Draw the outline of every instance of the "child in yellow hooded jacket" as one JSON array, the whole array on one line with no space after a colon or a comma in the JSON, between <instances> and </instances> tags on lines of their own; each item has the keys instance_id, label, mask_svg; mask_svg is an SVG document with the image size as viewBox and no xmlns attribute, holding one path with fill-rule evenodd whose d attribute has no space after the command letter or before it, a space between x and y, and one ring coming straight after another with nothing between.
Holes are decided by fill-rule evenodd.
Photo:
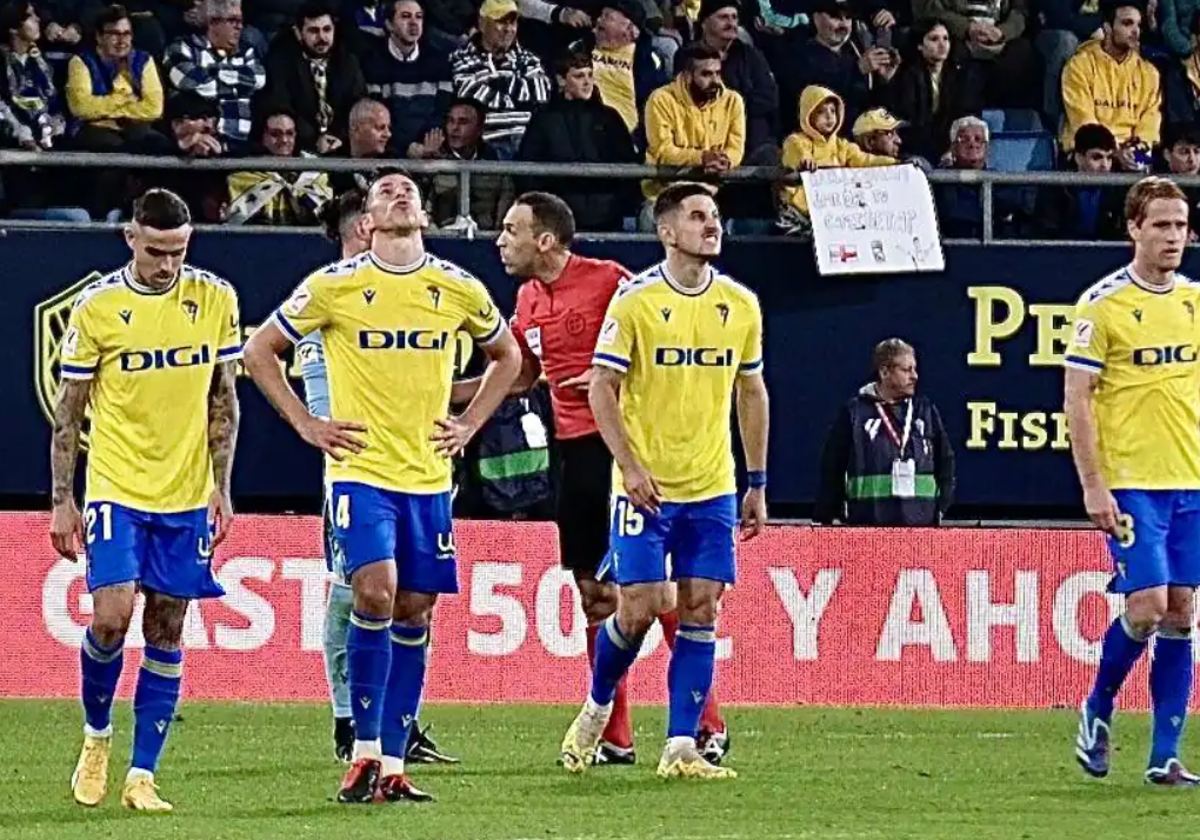
<instances>
[{"instance_id":1,"label":"child in yellow hooded jacket","mask_svg":"<svg viewBox=\"0 0 1200 840\"><path fill-rule=\"evenodd\" d=\"M885 166L899 164L898 160L888 156L867 153L855 143L838 135L844 120L844 103L840 96L828 88L814 85L805 88L801 93L798 110L800 130L788 136L783 145L782 166L795 170L808 170L820 168ZM783 188L781 197L784 211L793 210L808 216L808 206L803 187L796 185Z\"/></svg>"}]
</instances>

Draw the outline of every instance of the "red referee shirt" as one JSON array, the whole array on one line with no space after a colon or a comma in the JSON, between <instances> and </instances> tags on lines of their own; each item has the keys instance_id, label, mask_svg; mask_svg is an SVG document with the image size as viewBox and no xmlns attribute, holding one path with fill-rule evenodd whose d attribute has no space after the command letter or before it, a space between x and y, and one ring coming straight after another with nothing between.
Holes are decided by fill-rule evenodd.
<instances>
[{"instance_id":1,"label":"red referee shirt","mask_svg":"<svg viewBox=\"0 0 1200 840\"><path fill-rule=\"evenodd\" d=\"M598 431L584 389L558 387L560 382L583 373L590 368L599 332L609 303L620 283L632 276L620 265L611 261L591 259L572 254L560 276L549 285L536 278L525 282L518 291L512 329L525 355L538 361L550 384L557 439L577 438Z\"/></svg>"}]
</instances>

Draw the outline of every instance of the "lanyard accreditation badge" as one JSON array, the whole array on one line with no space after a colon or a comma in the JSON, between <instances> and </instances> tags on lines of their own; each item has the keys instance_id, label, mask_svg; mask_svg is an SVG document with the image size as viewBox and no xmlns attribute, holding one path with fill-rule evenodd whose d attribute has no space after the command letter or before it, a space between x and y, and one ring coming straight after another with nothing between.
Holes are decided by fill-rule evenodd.
<instances>
[{"instance_id":1,"label":"lanyard accreditation badge","mask_svg":"<svg viewBox=\"0 0 1200 840\"><path fill-rule=\"evenodd\" d=\"M897 447L899 456L892 463L892 496L899 498L912 498L916 496L915 483L915 459L904 457L910 439L913 411L913 401L908 399L902 434L898 432L888 410L881 404L877 404L877 410L888 435Z\"/></svg>"}]
</instances>

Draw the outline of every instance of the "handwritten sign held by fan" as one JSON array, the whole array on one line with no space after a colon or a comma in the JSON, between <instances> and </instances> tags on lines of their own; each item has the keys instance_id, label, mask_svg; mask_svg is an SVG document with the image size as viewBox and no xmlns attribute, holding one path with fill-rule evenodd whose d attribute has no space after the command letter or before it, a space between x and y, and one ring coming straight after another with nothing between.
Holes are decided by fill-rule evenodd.
<instances>
[{"instance_id":1,"label":"handwritten sign held by fan","mask_svg":"<svg viewBox=\"0 0 1200 840\"><path fill-rule=\"evenodd\" d=\"M803 173L802 178L810 210L817 263L821 275L945 271L945 263L931 190L924 173L912 164L871 168L832 168Z\"/></svg>"}]
</instances>

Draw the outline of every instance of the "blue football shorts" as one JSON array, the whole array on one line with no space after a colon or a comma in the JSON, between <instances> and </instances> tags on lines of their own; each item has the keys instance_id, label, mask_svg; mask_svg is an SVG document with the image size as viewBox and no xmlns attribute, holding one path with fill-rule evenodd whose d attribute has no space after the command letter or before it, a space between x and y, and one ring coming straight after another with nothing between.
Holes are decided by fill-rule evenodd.
<instances>
[{"instance_id":1,"label":"blue football shorts","mask_svg":"<svg viewBox=\"0 0 1200 840\"><path fill-rule=\"evenodd\" d=\"M151 513L104 501L91 501L84 507L86 580L89 591L129 582L138 582L143 589L185 599L216 598L226 593L213 575L211 542L213 535L206 508L174 513Z\"/></svg>"},{"instance_id":2,"label":"blue football shorts","mask_svg":"<svg viewBox=\"0 0 1200 840\"><path fill-rule=\"evenodd\" d=\"M1114 567L1114 577L1109 587L1111 591L1124 594L1161 586L1200 587L1200 490L1145 490L1117 489L1112 493L1122 514L1120 535L1108 540Z\"/></svg>"},{"instance_id":3,"label":"blue football shorts","mask_svg":"<svg viewBox=\"0 0 1200 840\"><path fill-rule=\"evenodd\" d=\"M615 496L611 506L609 549L597 577L622 585L692 578L707 579L733 584L736 578L735 539L738 520L736 495L726 495L698 502L664 502L658 515L636 508L626 496Z\"/></svg>"},{"instance_id":4,"label":"blue football shorts","mask_svg":"<svg viewBox=\"0 0 1200 840\"><path fill-rule=\"evenodd\" d=\"M357 482L334 482L331 488L331 504L335 545L341 551L345 577L349 581L359 568L385 560L393 560L396 564L398 589L405 591L427 593L454 593L458 591L456 553L453 534L451 493L414 494L385 490Z\"/></svg>"}]
</instances>

